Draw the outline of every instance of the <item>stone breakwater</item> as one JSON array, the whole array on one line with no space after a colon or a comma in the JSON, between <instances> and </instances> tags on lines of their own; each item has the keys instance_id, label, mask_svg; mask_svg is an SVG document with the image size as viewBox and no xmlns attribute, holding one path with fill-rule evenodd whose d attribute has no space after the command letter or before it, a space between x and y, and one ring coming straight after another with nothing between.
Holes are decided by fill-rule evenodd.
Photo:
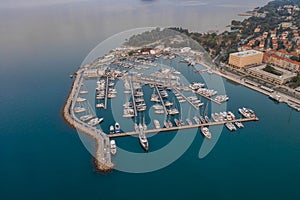
<instances>
[{"instance_id":1,"label":"stone breakwater","mask_svg":"<svg viewBox=\"0 0 300 200\"><path fill-rule=\"evenodd\" d=\"M74 105L79 92L82 81L82 71L79 70L76 74L76 76L75 81L74 81L69 95L66 101L65 105L63 109L63 115L64 119L68 122L68 124L75 128L79 131L83 133L88 135L94 139L96 143L96 151L94 156L95 160L95 165L97 169L98 170L102 172L108 172L112 170L114 166L114 165L111 161L109 143L109 139L104 133L97 129L86 125L77 118L74 113ZM106 148L107 152L104 152Z\"/></svg>"}]
</instances>

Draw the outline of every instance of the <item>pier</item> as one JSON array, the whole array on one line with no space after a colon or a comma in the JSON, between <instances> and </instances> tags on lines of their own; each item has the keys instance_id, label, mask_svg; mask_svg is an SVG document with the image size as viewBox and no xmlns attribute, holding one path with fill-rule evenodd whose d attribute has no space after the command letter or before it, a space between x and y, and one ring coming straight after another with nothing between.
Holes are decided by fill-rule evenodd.
<instances>
[{"instance_id":1,"label":"pier","mask_svg":"<svg viewBox=\"0 0 300 200\"><path fill-rule=\"evenodd\" d=\"M158 94L161 101L161 103L164 109L165 113L165 115L168 115L168 112L165 105L161 95L156 84L154 86Z\"/></svg>"},{"instance_id":2,"label":"pier","mask_svg":"<svg viewBox=\"0 0 300 200\"><path fill-rule=\"evenodd\" d=\"M135 98L133 90L133 87L132 80L130 80L130 86L132 98L133 106L135 114L135 118L136 117L138 116L137 111L136 105Z\"/></svg>"},{"instance_id":3,"label":"pier","mask_svg":"<svg viewBox=\"0 0 300 200\"><path fill-rule=\"evenodd\" d=\"M196 124L180 126L176 126L168 128L153 129L144 131L146 135L147 134L162 132L166 132L170 131L187 129L196 128L202 127L209 126L223 125L229 122L233 122L231 123L238 122L246 122L253 121L257 121L260 119L257 117L253 117L251 118L243 118L231 120L224 121L218 122L213 122L201 124ZM109 134L108 137L111 138L115 138L129 136L137 135L140 133L138 132L133 131L133 132L120 133L114 134Z\"/></svg>"},{"instance_id":4,"label":"pier","mask_svg":"<svg viewBox=\"0 0 300 200\"><path fill-rule=\"evenodd\" d=\"M105 98L105 102L104 109L107 109L107 105L108 95L108 87L109 83L108 82L109 80L107 75L106 85Z\"/></svg>"},{"instance_id":5,"label":"pier","mask_svg":"<svg viewBox=\"0 0 300 200\"><path fill-rule=\"evenodd\" d=\"M217 101L214 99L208 96L198 93L195 93L211 101L212 102L217 103L215 104L221 105L221 102Z\"/></svg>"},{"instance_id":6,"label":"pier","mask_svg":"<svg viewBox=\"0 0 300 200\"><path fill-rule=\"evenodd\" d=\"M199 110L199 107L195 106L190 100L177 89L176 88L172 88L178 93L189 103L197 110Z\"/></svg>"}]
</instances>

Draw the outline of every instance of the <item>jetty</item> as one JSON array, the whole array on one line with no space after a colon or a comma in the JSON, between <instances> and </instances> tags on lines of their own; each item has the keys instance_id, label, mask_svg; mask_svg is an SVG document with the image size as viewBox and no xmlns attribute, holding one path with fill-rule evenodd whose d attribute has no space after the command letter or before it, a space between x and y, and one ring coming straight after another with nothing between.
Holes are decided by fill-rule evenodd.
<instances>
[{"instance_id":1,"label":"jetty","mask_svg":"<svg viewBox=\"0 0 300 200\"><path fill-rule=\"evenodd\" d=\"M167 128L151 129L144 131L146 135L147 134L156 133L172 131L179 130L196 128L203 127L212 126L223 125L227 123L241 122L258 121L259 119L259 118L255 116L256 117L247 118L243 118L231 120L222 121L218 122L212 122L200 124L195 124L179 126L175 126ZM129 136L137 135L140 133L138 132L134 131L132 132L128 132L113 134L108 135L109 138L115 138ZM186 133L188 133L187 131Z\"/></svg>"},{"instance_id":2,"label":"jetty","mask_svg":"<svg viewBox=\"0 0 300 200\"><path fill-rule=\"evenodd\" d=\"M108 75L106 81L106 85L105 98L105 102L104 109L107 109L108 93L108 84L109 86L108 80L109 82Z\"/></svg>"},{"instance_id":3,"label":"jetty","mask_svg":"<svg viewBox=\"0 0 300 200\"><path fill-rule=\"evenodd\" d=\"M168 111L167 110L164 102L160 93L156 84L154 86L158 94L162 105L166 116L167 114L168 116Z\"/></svg>"},{"instance_id":4,"label":"jetty","mask_svg":"<svg viewBox=\"0 0 300 200\"><path fill-rule=\"evenodd\" d=\"M192 103L190 99L189 99L177 89L175 88L172 89L174 90L179 94L190 104L197 110L199 110L199 107L197 106L193 103Z\"/></svg>"}]
</instances>

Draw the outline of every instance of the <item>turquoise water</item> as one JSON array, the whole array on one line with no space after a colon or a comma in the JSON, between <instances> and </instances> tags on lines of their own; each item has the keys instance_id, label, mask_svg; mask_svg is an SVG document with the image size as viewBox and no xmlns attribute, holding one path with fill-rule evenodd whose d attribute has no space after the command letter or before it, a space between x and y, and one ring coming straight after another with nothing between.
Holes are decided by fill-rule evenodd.
<instances>
[{"instance_id":1,"label":"turquoise water","mask_svg":"<svg viewBox=\"0 0 300 200\"><path fill-rule=\"evenodd\" d=\"M239 106L247 106L253 108L261 121L245 123L245 128L232 133L224 129L218 142L210 154L202 160L198 158L199 147L203 139L199 133L186 153L171 165L158 171L142 174L133 174L116 171L106 174L96 172L93 166L93 159L81 142L75 130L67 125L60 114L72 83L69 74L73 73L86 55L99 39L88 39L83 35L75 36L70 33L71 41L65 40L63 44L53 39L41 36L30 38L36 42L33 46L21 37L13 37L17 32L14 26L23 17L19 16L9 19L12 23L4 32L12 32L11 41L17 40L24 43L12 43L8 47L1 44L0 82L0 188L0 199L122 199L158 199L162 198L175 199L268 199L299 199L298 186L300 182L300 138L299 129L300 113L292 110L284 104L275 104L265 96L241 86L235 85L224 80L226 91L230 98L227 109L236 111ZM155 148L159 148L173 136L162 134L156 137L160 142L153 144ZM141 151L135 140L131 140L131 148L137 151ZM127 139L119 139L118 144L125 145ZM49 26L58 23L54 16ZM20 29L26 32L23 26L28 25L25 20ZM49 32L49 30L42 30L44 26L40 25L38 30ZM104 34L97 37L101 39L109 36ZM20 16L31 17L24 13ZM58 34L59 39L63 38L62 34Z\"/></svg>"}]
</instances>

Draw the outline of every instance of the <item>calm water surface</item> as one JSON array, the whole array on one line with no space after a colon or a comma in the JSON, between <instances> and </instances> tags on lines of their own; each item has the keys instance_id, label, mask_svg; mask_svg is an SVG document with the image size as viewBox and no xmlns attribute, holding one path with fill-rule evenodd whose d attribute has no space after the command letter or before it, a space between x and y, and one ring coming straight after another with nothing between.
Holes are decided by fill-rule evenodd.
<instances>
[{"instance_id":1,"label":"calm water surface","mask_svg":"<svg viewBox=\"0 0 300 200\"><path fill-rule=\"evenodd\" d=\"M234 110L241 106L248 106L254 109L260 118L259 122L247 123L245 128L235 133L231 133L225 129L213 151L206 158L199 160L198 153L202 137L198 134L187 152L178 160L171 165L159 171L143 174L130 174L117 171L107 174L101 174L94 170L92 157L82 144L75 130L67 125L61 115L61 110L73 82L67 76L75 71L89 51L100 42L111 35L127 29L146 26L181 26L198 31L214 29L224 29L225 25L239 13L263 4L267 1L250 1L242 4L235 0L227 1L132 1L75 1L67 0L62 3L46 1L41 2L32 0L25 4L17 0L9 2L1 0L0 13L0 103L1 107L0 118L0 191L1 199L118 199L122 198L129 199L181 199L185 198L194 199L299 199L298 186L300 182L300 141L299 128L300 114L281 104L275 104L263 95L243 87L225 81L226 91L230 98L227 109ZM167 136L161 138L168 140Z\"/></svg>"}]
</instances>

